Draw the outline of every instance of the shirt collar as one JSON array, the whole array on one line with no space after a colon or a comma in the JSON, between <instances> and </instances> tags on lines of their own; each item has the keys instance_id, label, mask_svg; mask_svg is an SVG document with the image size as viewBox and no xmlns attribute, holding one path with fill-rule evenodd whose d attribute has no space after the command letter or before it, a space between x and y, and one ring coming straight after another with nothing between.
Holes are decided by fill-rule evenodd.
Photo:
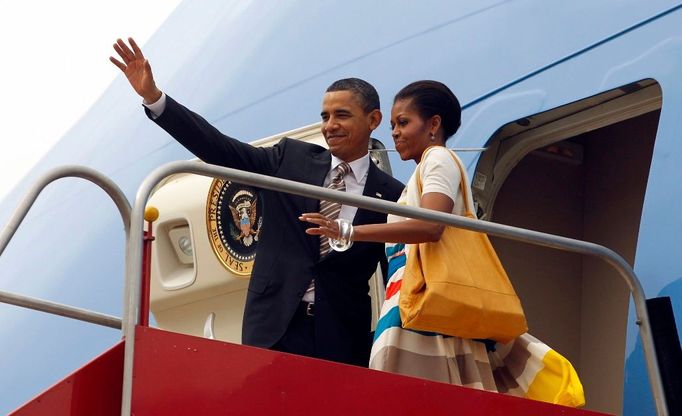
<instances>
[{"instance_id":1,"label":"shirt collar","mask_svg":"<svg viewBox=\"0 0 682 416\"><path fill-rule=\"evenodd\" d=\"M369 152L362 157L348 163L351 168L351 172L354 176L355 180L359 182L363 178L364 178L368 171L370 161L369 156ZM335 156L331 154L331 170L335 169L339 165L344 161Z\"/></svg>"}]
</instances>

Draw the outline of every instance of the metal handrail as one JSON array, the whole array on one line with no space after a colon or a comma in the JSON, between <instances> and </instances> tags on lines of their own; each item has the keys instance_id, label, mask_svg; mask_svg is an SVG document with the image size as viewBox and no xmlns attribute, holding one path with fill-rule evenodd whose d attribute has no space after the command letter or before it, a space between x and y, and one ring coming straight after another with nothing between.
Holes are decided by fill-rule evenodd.
<instances>
[{"instance_id":1,"label":"metal handrail","mask_svg":"<svg viewBox=\"0 0 682 416\"><path fill-rule=\"evenodd\" d=\"M122 416L130 415L132 394L132 374L134 354L134 332L138 317L140 287L142 272L142 248L145 206L155 186L166 177L178 173L189 173L228 180L260 188L323 200L333 201L375 211L430 221L500 237L546 247L588 255L601 258L616 269L630 289L633 299L648 371L648 375L658 416L667 416L668 412L646 306L643 288L631 267L622 257L608 248L592 243L525 229L482 221L436 211L416 208L380 200L259 174L192 161L182 161L165 164L153 171L143 182L138 190L132 210L130 235L126 260L125 292L128 296L124 307L123 328L125 343L122 404L121 412Z\"/></svg>"},{"instance_id":2,"label":"metal handrail","mask_svg":"<svg viewBox=\"0 0 682 416\"><path fill-rule=\"evenodd\" d=\"M120 330L122 326L122 320L117 317L67 305L37 298L33 297L24 296L4 291L0 291L0 303L4 303L35 310L47 313L66 317L87 322Z\"/></svg>"},{"instance_id":3,"label":"metal handrail","mask_svg":"<svg viewBox=\"0 0 682 416\"><path fill-rule=\"evenodd\" d=\"M26 194L15 210L7 224L0 234L0 254L1 256L30 209L42 191L51 183L59 179L67 177L77 177L91 182L103 189L113 201L117 207L123 221L127 245L129 240L131 212L130 204L121 189L110 179L103 174L93 169L83 166L70 165L52 169L39 177ZM121 319L113 316L32 297L24 296L8 292L0 291L0 302L80 320L100 325L118 329L122 328Z\"/></svg>"}]
</instances>

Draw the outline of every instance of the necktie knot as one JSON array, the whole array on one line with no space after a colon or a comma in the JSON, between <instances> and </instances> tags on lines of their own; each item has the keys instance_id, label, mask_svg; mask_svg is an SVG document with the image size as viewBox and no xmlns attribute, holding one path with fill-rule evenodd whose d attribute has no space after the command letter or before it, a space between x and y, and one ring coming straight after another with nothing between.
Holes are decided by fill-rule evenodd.
<instances>
[{"instance_id":1,"label":"necktie knot","mask_svg":"<svg viewBox=\"0 0 682 416\"><path fill-rule=\"evenodd\" d=\"M334 169L335 173L332 179L333 184L334 183L338 183L343 180L343 179L351 170L350 166L348 163L344 162L340 164Z\"/></svg>"}]
</instances>

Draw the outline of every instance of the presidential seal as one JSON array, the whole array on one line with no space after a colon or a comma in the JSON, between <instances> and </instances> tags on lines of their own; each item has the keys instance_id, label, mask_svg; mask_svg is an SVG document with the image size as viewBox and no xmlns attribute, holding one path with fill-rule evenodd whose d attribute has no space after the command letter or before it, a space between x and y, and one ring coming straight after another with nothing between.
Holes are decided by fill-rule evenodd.
<instances>
[{"instance_id":1,"label":"presidential seal","mask_svg":"<svg viewBox=\"0 0 682 416\"><path fill-rule=\"evenodd\" d=\"M209 238L214 252L224 266L237 275L250 275L254 261L262 224L262 202L254 188L229 181L214 178L208 193L206 219Z\"/></svg>"}]
</instances>

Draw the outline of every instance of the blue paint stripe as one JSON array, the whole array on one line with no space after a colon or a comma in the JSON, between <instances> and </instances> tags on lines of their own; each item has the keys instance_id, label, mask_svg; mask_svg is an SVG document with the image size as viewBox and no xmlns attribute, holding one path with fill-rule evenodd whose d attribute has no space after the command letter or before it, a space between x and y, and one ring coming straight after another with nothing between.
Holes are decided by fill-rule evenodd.
<instances>
[{"instance_id":1,"label":"blue paint stripe","mask_svg":"<svg viewBox=\"0 0 682 416\"><path fill-rule=\"evenodd\" d=\"M600 46L650 23L676 11L682 7L682 3L668 9L618 32L577 51L555 61L531 72L493 90L463 105L462 104L462 111L501 92L534 76L585 53Z\"/></svg>"}]
</instances>

